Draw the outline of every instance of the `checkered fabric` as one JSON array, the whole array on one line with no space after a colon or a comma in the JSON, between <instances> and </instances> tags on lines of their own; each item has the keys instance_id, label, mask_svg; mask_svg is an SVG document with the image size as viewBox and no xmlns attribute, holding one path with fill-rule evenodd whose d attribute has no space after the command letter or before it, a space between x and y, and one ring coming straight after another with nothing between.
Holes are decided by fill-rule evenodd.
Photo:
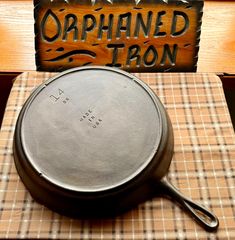
<instances>
[{"instance_id":1,"label":"checkered fabric","mask_svg":"<svg viewBox=\"0 0 235 240\"><path fill-rule=\"evenodd\" d=\"M186 195L196 201L200 202L216 214L221 222L217 233L208 233L197 224L180 208L175 204L164 198L157 197L135 207L130 211L115 218L90 220L78 219L73 219L59 215L34 201L20 180L14 165L12 153L13 136L16 120L22 105L33 89L42 82L55 74L53 73L30 72L24 73L17 78L12 89L7 105L0 135L0 238L52 238L75 239L161 239L235 239L235 138L220 79L213 74L183 73L148 73L136 74L136 76L148 83L161 99L167 110L172 121L175 138L175 151L168 174L170 181Z\"/></svg>"}]
</instances>

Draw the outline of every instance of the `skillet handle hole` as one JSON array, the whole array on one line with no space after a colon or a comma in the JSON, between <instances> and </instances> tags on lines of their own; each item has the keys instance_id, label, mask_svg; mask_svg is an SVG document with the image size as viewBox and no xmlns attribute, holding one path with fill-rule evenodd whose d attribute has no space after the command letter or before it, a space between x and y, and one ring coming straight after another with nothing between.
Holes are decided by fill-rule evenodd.
<instances>
[{"instance_id":1,"label":"skillet handle hole","mask_svg":"<svg viewBox=\"0 0 235 240\"><path fill-rule=\"evenodd\" d=\"M219 224L219 222L216 216L208 210L203 206L199 204L195 203L188 199L184 197L182 204L186 210L188 210L190 214L194 217L197 222L202 225L209 231L214 231L218 228Z\"/></svg>"},{"instance_id":2,"label":"skillet handle hole","mask_svg":"<svg viewBox=\"0 0 235 240\"><path fill-rule=\"evenodd\" d=\"M213 232L211 231L216 231L219 225L219 221L217 217L211 212L203 206L199 204L194 202L188 198L186 197L177 189L170 183L166 177L163 177L160 182L164 195L170 196L173 201L177 201L179 205L183 207L202 227L208 231Z\"/></svg>"}]
</instances>

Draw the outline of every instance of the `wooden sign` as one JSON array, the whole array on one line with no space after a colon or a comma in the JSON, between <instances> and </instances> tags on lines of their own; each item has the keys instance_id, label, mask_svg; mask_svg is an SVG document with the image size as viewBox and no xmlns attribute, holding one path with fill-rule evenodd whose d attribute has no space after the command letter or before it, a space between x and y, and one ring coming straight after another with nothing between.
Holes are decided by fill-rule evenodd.
<instances>
[{"instance_id":1,"label":"wooden sign","mask_svg":"<svg viewBox=\"0 0 235 240\"><path fill-rule=\"evenodd\" d=\"M196 67L199 43L203 1L199 0L177 0L173 1L169 0L100 0L34 0L35 10L35 36L36 58L37 70L50 71L60 71L78 66L91 65L99 65L117 67L133 72L168 71L196 71Z\"/></svg>"}]
</instances>

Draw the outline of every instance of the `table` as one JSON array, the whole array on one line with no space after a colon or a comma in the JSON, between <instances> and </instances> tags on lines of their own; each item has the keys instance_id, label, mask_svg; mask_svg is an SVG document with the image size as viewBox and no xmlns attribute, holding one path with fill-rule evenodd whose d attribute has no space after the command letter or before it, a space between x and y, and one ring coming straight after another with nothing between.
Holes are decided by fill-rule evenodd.
<instances>
[{"instance_id":1,"label":"table","mask_svg":"<svg viewBox=\"0 0 235 240\"><path fill-rule=\"evenodd\" d=\"M17 78L13 86L7 105L0 135L0 234L0 238L52 238L75 239L194 239L235 239L235 138L220 79L215 74L199 73L140 73L136 75L150 85L160 98L167 110L173 125L175 140L174 156L170 168L168 176L172 183L180 189L183 193L196 201L200 202L213 211L218 217L220 221L220 226L217 233L208 233L198 225L176 205L163 198L154 198L115 218L90 220L73 219L62 216L47 209L33 200L19 178L13 162L12 151L12 141L16 119L24 101L35 87L43 81L54 75L54 73L30 72L25 72Z\"/></svg>"}]
</instances>

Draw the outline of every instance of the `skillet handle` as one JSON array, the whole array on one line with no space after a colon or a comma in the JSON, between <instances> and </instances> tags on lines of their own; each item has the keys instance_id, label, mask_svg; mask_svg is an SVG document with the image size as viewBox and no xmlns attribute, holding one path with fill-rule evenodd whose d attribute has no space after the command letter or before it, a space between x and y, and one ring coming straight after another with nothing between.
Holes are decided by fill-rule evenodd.
<instances>
[{"instance_id":1,"label":"skillet handle","mask_svg":"<svg viewBox=\"0 0 235 240\"><path fill-rule=\"evenodd\" d=\"M167 193L172 199L177 201L195 220L204 228L208 231L213 232L211 231L216 231L219 225L219 221L217 217L203 206L193 202L193 201L186 197L175 188L169 181L166 177L165 177L160 180L160 184L164 191L164 195Z\"/></svg>"}]
</instances>

